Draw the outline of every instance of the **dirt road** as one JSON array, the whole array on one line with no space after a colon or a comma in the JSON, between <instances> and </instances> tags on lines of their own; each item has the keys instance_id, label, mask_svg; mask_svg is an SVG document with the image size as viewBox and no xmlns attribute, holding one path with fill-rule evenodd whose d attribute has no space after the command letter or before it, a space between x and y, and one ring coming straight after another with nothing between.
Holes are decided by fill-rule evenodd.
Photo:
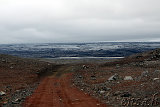
<instances>
[{"instance_id":1,"label":"dirt road","mask_svg":"<svg viewBox=\"0 0 160 107\"><path fill-rule=\"evenodd\" d=\"M50 77L46 77L40 84L36 91L33 94L33 95L28 98L24 104L24 107L106 107L106 105L105 104L101 104L95 99L81 91L75 87L71 85L70 79L72 74L70 73L66 73L59 77L54 76Z\"/></svg>"}]
</instances>

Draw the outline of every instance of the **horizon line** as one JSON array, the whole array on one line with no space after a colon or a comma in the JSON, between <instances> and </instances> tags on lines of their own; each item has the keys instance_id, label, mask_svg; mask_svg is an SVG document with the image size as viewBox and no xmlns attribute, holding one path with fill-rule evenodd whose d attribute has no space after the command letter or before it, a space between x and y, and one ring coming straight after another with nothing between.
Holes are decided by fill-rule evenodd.
<instances>
[{"instance_id":1,"label":"horizon line","mask_svg":"<svg viewBox=\"0 0 160 107\"><path fill-rule=\"evenodd\" d=\"M96 41L98 42L94 41L96 42L42 42L32 43L34 42L29 43L25 42L27 43L0 43L0 45L5 45L16 44L14 45L19 44L75 44L88 43L159 43L160 41Z\"/></svg>"}]
</instances>

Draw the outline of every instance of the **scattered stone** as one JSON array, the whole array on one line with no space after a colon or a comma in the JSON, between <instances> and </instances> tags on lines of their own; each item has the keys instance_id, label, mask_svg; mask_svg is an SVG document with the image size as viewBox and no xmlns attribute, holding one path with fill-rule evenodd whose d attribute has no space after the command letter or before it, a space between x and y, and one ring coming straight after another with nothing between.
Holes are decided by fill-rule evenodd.
<instances>
[{"instance_id":1,"label":"scattered stone","mask_svg":"<svg viewBox=\"0 0 160 107\"><path fill-rule=\"evenodd\" d=\"M2 59L2 62L6 62L6 60Z\"/></svg>"},{"instance_id":2,"label":"scattered stone","mask_svg":"<svg viewBox=\"0 0 160 107\"><path fill-rule=\"evenodd\" d=\"M141 74L140 79L142 79L142 77L146 77L150 74L149 73L148 71L143 71Z\"/></svg>"},{"instance_id":3,"label":"scattered stone","mask_svg":"<svg viewBox=\"0 0 160 107\"><path fill-rule=\"evenodd\" d=\"M84 76L82 72L77 72L77 74L74 82L77 87L82 90L84 90L85 94L88 94L93 96L96 98L98 98L106 103L108 100L108 104L110 104L118 107L122 100L123 99L129 99L129 101L131 97L131 101L137 98L142 98L140 99L148 98L146 99L152 98L152 95L159 90L160 76L159 78L160 71L159 66L160 68L160 60L154 60L154 64L152 60L144 62L142 57L142 61L141 62L141 56L136 57L140 59L140 61L134 62L132 64L128 58L124 64L122 63L113 63L112 65L101 70L99 71L103 71L104 70L109 72L98 72L91 69L91 68L84 72ZM79 75L83 75L83 80L79 79ZM130 72L132 72L132 75L126 75ZM133 72L137 70L139 70L137 72ZM111 75L107 78L105 78L109 75ZM91 81L95 79L97 80L95 81ZM132 83L131 81L136 81ZM111 87L112 88L107 88L107 87ZM126 81L130 81L129 83ZM96 104L97 106L100 104ZM149 56L145 57L148 58L148 57ZM125 63L127 63L129 64L125 64ZM132 65L137 65L135 66Z\"/></svg>"},{"instance_id":4,"label":"scattered stone","mask_svg":"<svg viewBox=\"0 0 160 107\"><path fill-rule=\"evenodd\" d=\"M20 90L16 90L16 92L20 92Z\"/></svg>"},{"instance_id":5,"label":"scattered stone","mask_svg":"<svg viewBox=\"0 0 160 107\"><path fill-rule=\"evenodd\" d=\"M15 99L13 102L12 100L12 104L18 104L22 101L20 100L22 99L19 98Z\"/></svg>"},{"instance_id":6,"label":"scattered stone","mask_svg":"<svg viewBox=\"0 0 160 107\"><path fill-rule=\"evenodd\" d=\"M79 99L75 99L75 101L79 101Z\"/></svg>"},{"instance_id":7,"label":"scattered stone","mask_svg":"<svg viewBox=\"0 0 160 107\"><path fill-rule=\"evenodd\" d=\"M38 71L35 73L38 75L41 73Z\"/></svg>"},{"instance_id":8,"label":"scattered stone","mask_svg":"<svg viewBox=\"0 0 160 107\"><path fill-rule=\"evenodd\" d=\"M97 106L100 106L100 104L97 104Z\"/></svg>"},{"instance_id":9,"label":"scattered stone","mask_svg":"<svg viewBox=\"0 0 160 107\"><path fill-rule=\"evenodd\" d=\"M13 87L9 85L5 87L8 89L11 89Z\"/></svg>"},{"instance_id":10,"label":"scattered stone","mask_svg":"<svg viewBox=\"0 0 160 107\"><path fill-rule=\"evenodd\" d=\"M78 78L82 78L81 74Z\"/></svg>"},{"instance_id":11,"label":"scattered stone","mask_svg":"<svg viewBox=\"0 0 160 107\"><path fill-rule=\"evenodd\" d=\"M117 96L121 94L121 92L119 91L115 91L117 92L113 93L113 96Z\"/></svg>"},{"instance_id":12,"label":"scattered stone","mask_svg":"<svg viewBox=\"0 0 160 107\"><path fill-rule=\"evenodd\" d=\"M137 59L142 57L144 56L140 55L135 57L137 58Z\"/></svg>"},{"instance_id":13,"label":"scattered stone","mask_svg":"<svg viewBox=\"0 0 160 107\"><path fill-rule=\"evenodd\" d=\"M160 72L160 70L155 70L154 73L159 74Z\"/></svg>"},{"instance_id":14,"label":"scattered stone","mask_svg":"<svg viewBox=\"0 0 160 107\"><path fill-rule=\"evenodd\" d=\"M154 78L153 81L159 80L159 78Z\"/></svg>"},{"instance_id":15,"label":"scattered stone","mask_svg":"<svg viewBox=\"0 0 160 107\"><path fill-rule=\"evenodd\" d=\"M105 91L110 91L111 89L112 88L103 87L101 88Z\"/></svg>"},{"instance_id":16,"label":"scattered stone","mask_svg":"<svg viewBox=\"0 0 160 107\"><path fill-rule=\"evenodd\" d=\"M121 66L118 64L116 64L116 68L119 68Z\"/></svg>"},{"instance_id":17,"label":"scattered stone","mask_svg":"<svg viewBox=\"0 0 160 107\"><path fill-rule=\"evenodd\" d=\"M126 92L122 94L121 97L128 97L132 96L130 93Z\"/></svg>"},{"instance_id":18,"label":"scattered stone","mask_svg":"<svg viewBox=\"0 0 160 107\"><path fill-rule=\"evenodd\" d=\"M143 77L148 77L149 76L149 72L147 71L143 71L140 76L135 79L138 80L138 81L146 78Z\"/></svg>"},{"instance_id":19,"label":"scattered stone","mask_svg":"<svg viewBox=\"0 0 160 107\"><path fill-rule=\"evenodd\" d=\"M124 80L132 80L134 79L130 76L125 76Z\"/></svg>"},{"instance_id":20,"label":"scattered stone","mask_svg":"<svg viewBox=\"0 0 160 107\"><path fill-rule=\"evenodd\" d=\"M15 67L11 66L10 69L13 69Z\"/></svg>"},{"instance_id":21,"label":"scattered stone","mask_svg":"<svg viewBox=\"0 0 160 107\"><path fill-rule=\"evenodd\" d=\"M96 76L92 75L91 78L91 80L96 80Z\"/></svg>"},{"instance_id":22,"label":"scattered stone","mask_svg":"<svg viewBox=\"0 0 160 107\"><path fill-rule=\"evenodd\" d=\"M103 90L102 90L98 93L103 94L106 92Z\"/></svg>"},{"instance_id":23,"label":"scattered stone","mask_svg":"<svg viewBox=\"0 0 160 107\"><path fill-rule=\"evenodd\" d=\"M5 92L1 91L0 92L0 96L5 96L7 94Z\"/></svg>"},{"instance_id":24,"label":"scattered stone","mask_svg":"<svg viewBox=\"0 0 160 107\"><path fill-rule=\"evenodd\" d=\"M84 65L83 64L82 68L85 69L90 68L88 66Z\"/></svg>"},{"instance_id":25,"label":"scattered stone","mask_svg":"<svg viewBox=\"0 0 160 107\"><path fill-rule=\"evenodd\" d=\"M108 79L110 81L117 80L119 76L117 75L119 74L115 74Z\"/></svg>"},{"instance_id":26,"label":"scattered stone","mask_svg":"<svg viewBox=\"0 0 160 107\"><path fill-rule=\"evenodd\" d=\"M18 98L14 101L16 102L20 102L21 100L22 99Z\"/></svg>"}]
</instances>

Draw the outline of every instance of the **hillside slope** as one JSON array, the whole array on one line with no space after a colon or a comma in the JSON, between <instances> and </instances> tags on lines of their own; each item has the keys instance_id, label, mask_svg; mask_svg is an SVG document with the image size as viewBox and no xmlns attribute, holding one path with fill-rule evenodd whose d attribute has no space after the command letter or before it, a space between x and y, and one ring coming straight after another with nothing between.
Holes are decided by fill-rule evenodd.
<instances>
[{"instance_id":1,"label":"hillside slope","mask_svg":"<svg viewBox=\"0 0 160 107\"><path fill-rule=\"evenodd\" d=\"M81 69L78 70L75 74L73 78L73 84L74 84L78 87L85 92L89 93L92 96L100 100L105 103L114 107L129 106L127 107L137 106L144 107L148 106L153 107L159 107L160 105L160 49L155 50L138 54L127 57L123 59L119 59L118 61L110 62L106 62L108 63L97 65L99 64L86 64L84 68L84 65L81 65Z\"/></svg>"},{"instance_id":2,"label":"hillside slope","mask_svg":"<svg viewBox=\"0 0 160 107\"><path fill-rule=\"evenodd\" d=\"M5 93L5 95L0 95L0 105L10 103L10 104L14 103L15 100L19 98L23 99L27 96L31 94L30 90L31 91L33 91L35 87L39 84L37 84L42 77L43 76L49 74L51 74L57 66L54 64L44 62L32 59L28 59L16 57L8 55L1 54L0 57L0 94L3 93ZM18 95L17 96L17 97L14 96ZM27 92L22 92L25 91Z\"/></svg>"}]
</instances>

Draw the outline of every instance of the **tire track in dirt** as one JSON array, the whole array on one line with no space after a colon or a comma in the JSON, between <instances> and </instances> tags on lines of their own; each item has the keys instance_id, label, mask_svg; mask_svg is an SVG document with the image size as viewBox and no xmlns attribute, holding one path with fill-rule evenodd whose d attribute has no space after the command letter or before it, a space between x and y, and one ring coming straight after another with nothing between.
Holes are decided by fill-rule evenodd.
<instances>
[{"instance_id":1,"label":"tire track in dirt","mask_svg":"<svg viewBox=\"0 0 160 107\"><path fill-rule=\"evenodd\" d=\"M79 90L75 87L72 86L70 82L71 82L70 79L72 75L71 73L66 73L59 77L51 76L53 77L47 77L41 82L39 86L35 91L33 94L33 95L26 99L26 100L23 106L26 107L108 107L104 104L100 104L100 102L97 102L99 101L95 99L90 96Z\"/></svg>"}]
</instances>

